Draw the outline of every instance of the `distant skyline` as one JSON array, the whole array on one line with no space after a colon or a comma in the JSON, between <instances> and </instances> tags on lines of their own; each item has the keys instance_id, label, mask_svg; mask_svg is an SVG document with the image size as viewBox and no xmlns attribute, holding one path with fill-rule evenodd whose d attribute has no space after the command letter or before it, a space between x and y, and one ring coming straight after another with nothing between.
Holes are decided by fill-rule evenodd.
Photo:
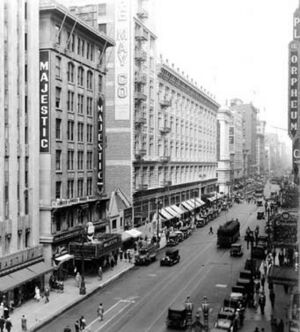
<instances>
[{"instance_id":1,"label":"distant skyline","mask_svg":"<svg viewBox=\"0 0 300 332\"><path fill-rule=\"evenodd\" d=\"M158 51L172 63L198 82L198 86L202 86L216 96L216 100L222 105L232 98L241 98L245 103L252 102L260 111L259 118L268 122L268 132L277 132L284 141L288 141L287 132L273 127L287 128L288 58L288 44L292 38L293 14L298 5L298 0L184 0L156 0L156 31L158 38Z\"/></svg>"}]
</instances>

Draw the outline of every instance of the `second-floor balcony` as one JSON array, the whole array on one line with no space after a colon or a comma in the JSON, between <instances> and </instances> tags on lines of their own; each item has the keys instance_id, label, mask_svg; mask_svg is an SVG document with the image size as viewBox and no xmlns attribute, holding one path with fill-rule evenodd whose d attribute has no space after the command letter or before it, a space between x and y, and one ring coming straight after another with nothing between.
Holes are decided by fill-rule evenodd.
<instances>
[{"instance_id":1,"label":"second-floor balcony","mask_svg":"<svg viewBox=\"0 0 300 332\"><path fill-rule=\"evenodd\" d=\"M163 155L162 157L161 155L159 159L161 163L168 163L170 160L170 156L166 155Z\"/></svg>"},{"instance_id":2,"label":"second-floor balcony","mask_svg":"<svg viewBox=\"0 0 300 332\"><path fill-rule=\"evenodd\" d=\"M135 59L139 61L146 61L147 59L147 53L144 51L139 49L135 51Z\"/></svg>"},{"instance_id":3,"label":"second-floor balcony","mask_svg":"<svg viewBox=\"0 0 300 332\"><path fill-rule=\"evenodd\" d=\"M147 95L144 93L140 91L135 91L135 100L138 101L143 101L147 100Z\"/></svg>"},{"instance_id":4,"label":"second-floor balcony","mask_svg":"<svg viewBox=\"0 0 300 332\"><path fill-rule=\"evenodd\" d=\"M171 101L165 97L160 97L159 100L159 102L162 108L170 107L171 105Z\"/></svg>"},{"instance_id":5,"label":"second-floor balcony","mask_svg":"<svg viewBox=\"0 0 300 332\"><path fill-rule=\"evenodd\" d=\"M171 128L167 126L163 126L159 128L160 133L163 135L167 134L171 132Z\"/></svg>"}]
</instances>

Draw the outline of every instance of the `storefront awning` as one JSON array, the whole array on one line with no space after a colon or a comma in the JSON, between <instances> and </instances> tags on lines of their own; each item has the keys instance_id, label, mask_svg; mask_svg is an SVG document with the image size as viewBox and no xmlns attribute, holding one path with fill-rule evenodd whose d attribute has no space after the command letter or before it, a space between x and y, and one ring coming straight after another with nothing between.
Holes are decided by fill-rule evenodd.
<instances>
[{"instance_id":1,"label":"storefront awning","mask_svg":"<svg viewBox=\"0 0 300 332\"><path fill-rule=\"evenodd\" d=\"M188 202L189 201L185 201L180 204L186 209L186 210L191 211L195 208L191 206Z\"/></svg>"},{"instance_id":2,"label":"storefront awning","mask_svg":"<svg viewBox=\"0 0 300 332\"><path fill-rule=\"evenodd\" d=\"M130 238L137 238L142 235L142 234L143 233L138 230L133 228L133 229L128 230L123 232L121 236L122 240L123 241L124 241Z\"/></svg>"},{"instance_id":3,"label":"storefront awning","mask_svg":"<svg viewBox=\"0 0 300 332\"><path fill-rule=\"evenodd\" d=\"M207 198L210 202L214 202L216 199L216 197L209 197Z\"/></svg>"},{"instance_id":4,"label":"storefront awning","mask_svg":"<svg viewBox=\"0 0 300 332\"><path fill-rule=\"evenodd\" d=\"M169 213L167 212L169 211L165 211L167 210L163 208L162 210L161 208L159 212L162 217L167 220L170 220L174 218L174 216Z\"/></svg>"},{"instance_id":5,"label":"storefront awning","mask_svg":"<svg viewBox=\"0 0 300 332\"><path fill-rule=\"evenodd\" d=\"M281 267L273 265L270 269L268 276L269 280L273 282L275 284L287 285L292 286L296 286L298 283L298 273L294 268L288 267Z\"/></svg>"},{"instance_id":6,"label":"storefront awning","mask_svg":"<svg viewBox=\"0 0 300 332\"><path fill-rule=\"evenodd\" d=\"M0 280L0 292L5 292L27 282L36 278L54 269L50 266L43 262L40 262L15 272L9 274L9 275L1 277Z\"/></svg>"},{"instance_id":7,"label":"storefront awning","mask_svg":"<svg viewBox=\"0 0 300 332\"><path fill-rule=\"evenodd\" d=\"M169 206L170 207L165 207L165 209L169 214L173 215L174 218L180 218L181 215Z\"/></svg>"},{"instance_id":8,"label":"storefront awning","mask_svg":"<svg viewBox=\"0 0 300 332\"><path fill-rule=\"evenodd\" d=\"M197 197L196 200L200 205L198 206L202 206L205 205L205 202L201 200L201 199Z\"/></svg>"},{"instance_id":9,"label":"storefront awning","mask_svg":"<svg viewBox=\"0 0 300 332\"><path fill-rule=\"evenodd\" d=\"M55 263L57 264L57 268L65 262L70 260L73 259L74 259L74 255L69 254L66 254L59 256L55 258Z\"/></svg>"},{"instance_id":10,"label":"storefront awning","mask_svg":"<svg viewBox=\"0 0 300 332\"><path fill-rule=\"evenodd\" d=\"M182 214L186 213L186 211L174 204L174 205L171 206L171 208L179 214L181 215Z\"/></svg>"}]
</instances>

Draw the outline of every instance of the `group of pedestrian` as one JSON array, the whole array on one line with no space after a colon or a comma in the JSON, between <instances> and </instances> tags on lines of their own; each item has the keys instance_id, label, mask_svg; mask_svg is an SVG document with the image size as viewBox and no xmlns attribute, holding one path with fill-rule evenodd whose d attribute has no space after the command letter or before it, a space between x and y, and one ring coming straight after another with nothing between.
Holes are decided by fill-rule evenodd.
<instances>
[{"instance_id":1,"label":"group of pedestrian","mask_svg":"<svg viewBox=\"0 0 300 332\"><path fill-rule=\"evenodd\" d=\"M3 332L5 327L7 332L11 331L12 325L12 323L9 316L9 310L8 306L3 303L5 302L1 302L0 307L0 332Z\"/></svg>"},{"instance_id":2,"label":"group of pedestrian","mask_svg":"<svg viewBox=\"0 0 300 332\"><path fill-rule=\"evenodd\" d=\"M87 325L85 317L83 315L79 318L81 319L76 320L75 325L74 323L75 331L76 332L84 331ZM63 331L66 332L70 332L71 330L70 328L70 331ZM67 327L69 327L68 325Z\"/></svg>"}]
</instances>

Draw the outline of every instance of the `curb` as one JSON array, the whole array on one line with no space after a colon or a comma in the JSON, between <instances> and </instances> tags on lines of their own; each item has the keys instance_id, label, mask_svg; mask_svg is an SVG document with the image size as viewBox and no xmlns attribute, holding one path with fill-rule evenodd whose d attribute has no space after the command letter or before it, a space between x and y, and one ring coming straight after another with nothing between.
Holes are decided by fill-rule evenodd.
<instances>
[{"instance_id":1,"label":"curb","mask_svg":"<svg viewBox=\"0 0 300 332\"><path fill-rule=\"evenodd\" d=\"M28 332L35 332L37 331L47 324L52 321L59 316L79 303L83 301L91 296L100 289L105 287L106 285L119 278L119 277L132 269L133 269L134 265L131 266L121 271L117 274L112 276L112 277L101 284L90 292L79 298L68 304L62 308L55 312L50 316L37 324L34 326L28 329Z\"/></svg>"}]
</instances>

